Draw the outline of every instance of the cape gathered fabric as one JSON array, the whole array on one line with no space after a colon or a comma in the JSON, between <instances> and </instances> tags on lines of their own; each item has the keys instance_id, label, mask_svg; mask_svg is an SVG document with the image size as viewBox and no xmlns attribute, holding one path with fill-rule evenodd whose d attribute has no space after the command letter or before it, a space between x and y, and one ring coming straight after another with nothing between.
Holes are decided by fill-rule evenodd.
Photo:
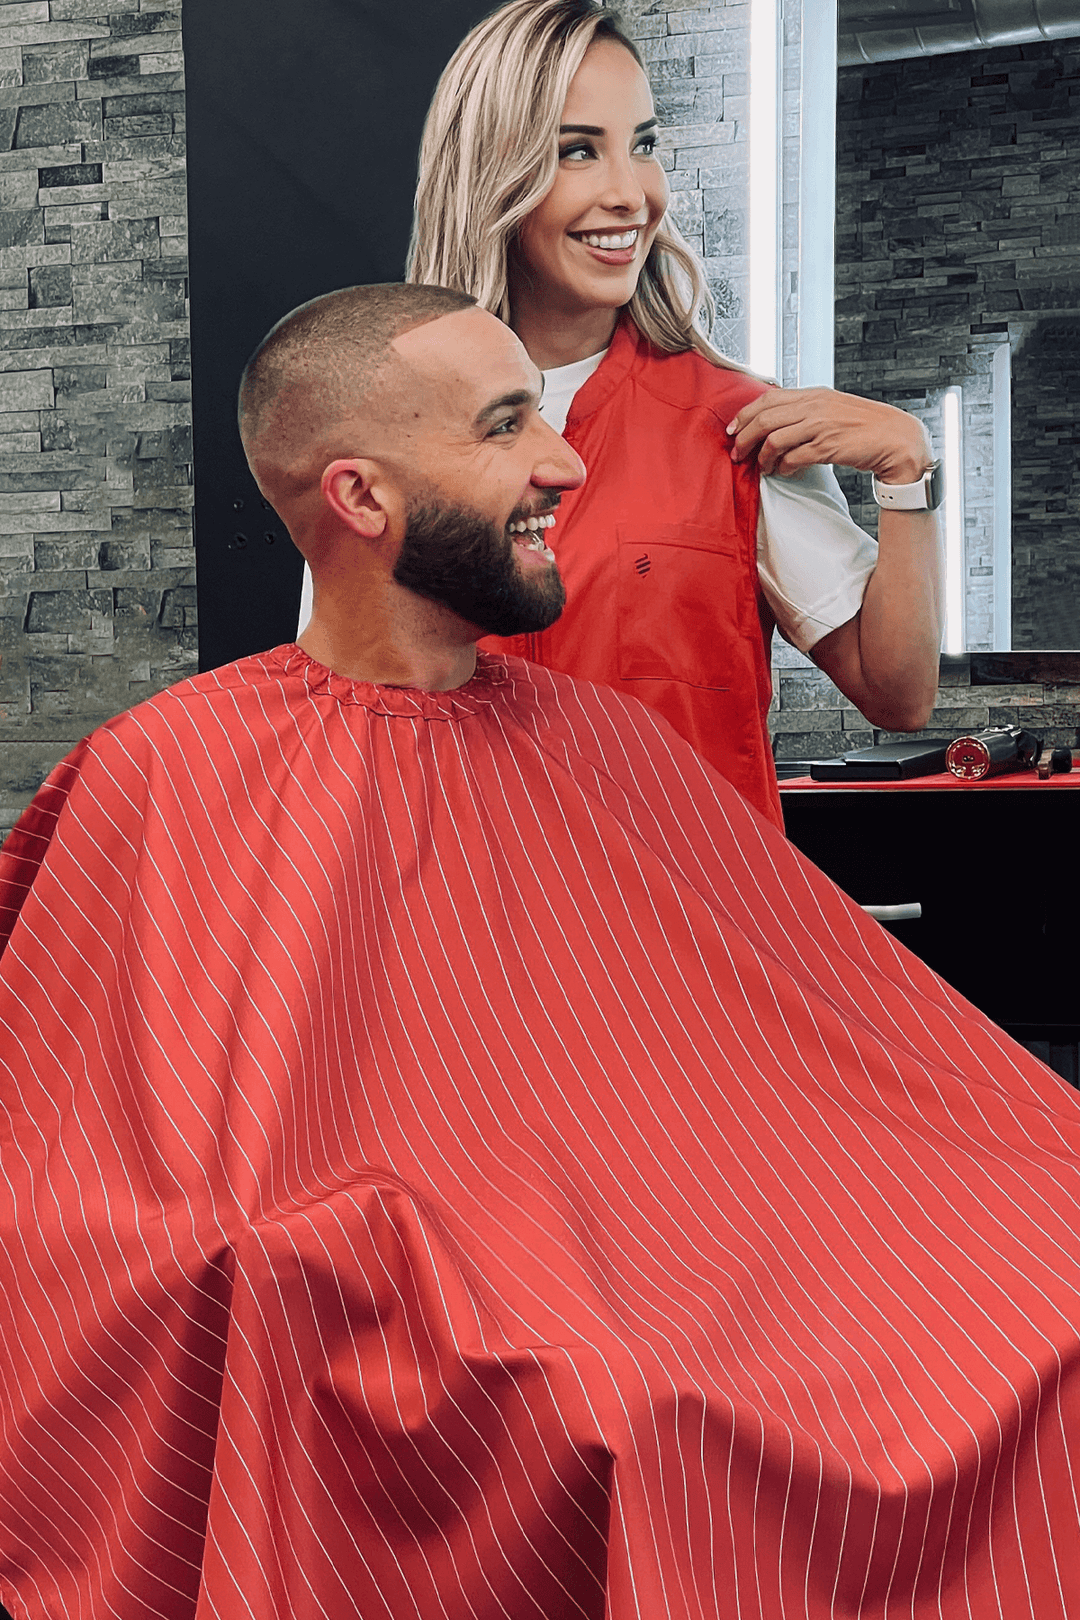
<instances>
[{"instance_id":1,"label":"cape gathered fabric","mask_svg":"<svg viewBox=\"0 0 1080 1620\"><path fill-rule=\"evenodd\" d=\"M481 641L486 650L519 654L551 668L625 691L659 713L769 819L783 826L767 724L772 688L768 652L774 621L759 584L757 567L758 475L755 465L731 462L725 425L765 386L751 376L714 366L693 351L670 355L653 348L627 317L620 321L605 358L572 401L563 435L587 466L586 484L563 496L556 525L548 537L566 587L567 605L556 623L543 633Z\"/></svg>"},{"instance_id":2,"label":"cape gathered fabric","mask_svg":"<svg viewBox=\"0 0 1080 1620\"><path fill-rule=\"evenodd\" d=\"M483 658L471 683L437 695L339 679L293 646L190 680L107 724L55 770L0 856L8 945L0 961L0 1596L16 1620L324 1620L730 1620L1023 1620L1080 1615L1080 1278L1077 1096L888 938L641 705L519 661Z\"/></svg>"}]
</instances>

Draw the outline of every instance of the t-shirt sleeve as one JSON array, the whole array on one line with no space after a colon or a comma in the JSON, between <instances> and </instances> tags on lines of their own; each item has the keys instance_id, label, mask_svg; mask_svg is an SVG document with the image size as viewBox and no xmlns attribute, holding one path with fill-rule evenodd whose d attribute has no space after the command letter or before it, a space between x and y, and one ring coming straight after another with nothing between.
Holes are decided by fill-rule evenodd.
<instances>
[{"instance_id":1,"label":"t-shirt sleeve","mask_svg":"<svg viewBox=\"0 0 1080 1620\"><path fill-rule=\"evenodd\" d=\"M297 639L306 628L311 618L313 609L313 582L309 564L305 560L304 564L301 600L298 616Z\"/></svg>"},{"instance_id":2,"label":"t-shirt sleeve","mask_svg":"<svg viewBox=\"0 0 1080 1620\"><path fill-rule=\"evenodd\" d=\"M814 466L793 477L762 477L758 531L758 568L761 587L773 611L781 634L800 651L807 652L825 635L851 619L859 611L866 585L877 563L877 543L853 522L832 467Z\"/></svg>"}]
</instances>

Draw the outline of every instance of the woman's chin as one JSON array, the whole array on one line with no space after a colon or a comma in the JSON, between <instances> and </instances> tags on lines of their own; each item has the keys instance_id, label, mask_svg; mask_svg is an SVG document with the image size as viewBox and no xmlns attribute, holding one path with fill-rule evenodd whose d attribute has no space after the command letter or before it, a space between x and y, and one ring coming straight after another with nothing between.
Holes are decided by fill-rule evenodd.
<instances>
[{"instance_id":1,"label":"woman's chin","mask_svg":"<svg viewBox=\"0 0 1080 1620\"><path fill-rule=\"evenodd\" d=\"M614 312L629 303L636 291L640 273L639 266L613 268L581 279L575 286L576 302L583 313Z\"/></svg>"}]
</instances>

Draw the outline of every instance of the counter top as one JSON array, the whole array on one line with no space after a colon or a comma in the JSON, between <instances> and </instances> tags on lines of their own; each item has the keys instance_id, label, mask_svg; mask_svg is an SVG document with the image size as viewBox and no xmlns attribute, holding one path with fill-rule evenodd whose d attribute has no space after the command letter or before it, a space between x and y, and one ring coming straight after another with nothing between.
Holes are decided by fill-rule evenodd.
<instances>
[{"instance_id":1,"label":"counter top","mask_svg":"<svg viewBox=\"0 0 1080 1620\"><path fill-rule=\"evenodd\" d=\"M948 771L915 778L845 781L818 781L808 775L779 781L780 791L838 791L842 792L894 790L935 791L980 791L1004 789L1030 789L1034 790L1080 788L1080 764L1075 764L1070 773L1058 773L1045 780L1039 779L1035 770L1030 769L974 780L960 779Z\"/></svg>"}]
</instances>

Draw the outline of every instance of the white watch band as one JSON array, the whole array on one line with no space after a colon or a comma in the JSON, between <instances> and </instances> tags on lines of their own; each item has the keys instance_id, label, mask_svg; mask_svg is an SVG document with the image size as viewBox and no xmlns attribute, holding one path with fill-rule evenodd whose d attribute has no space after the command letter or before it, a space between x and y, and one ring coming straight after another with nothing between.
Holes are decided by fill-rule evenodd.
<instances>
[{"instance_id":1,"label":"white watch band","mask_svg":"<svg viewBox=\"0 0 1080 1620\"><path fill-rule=\"evenodd\" d=\"M943 497L943 484L941 462L937 461L914 483L899 485L882 484L875 474L872 479L872 484L874 499L881 508L905 511L934 511L940 505Z\"/></svg>"}]
</instances>

